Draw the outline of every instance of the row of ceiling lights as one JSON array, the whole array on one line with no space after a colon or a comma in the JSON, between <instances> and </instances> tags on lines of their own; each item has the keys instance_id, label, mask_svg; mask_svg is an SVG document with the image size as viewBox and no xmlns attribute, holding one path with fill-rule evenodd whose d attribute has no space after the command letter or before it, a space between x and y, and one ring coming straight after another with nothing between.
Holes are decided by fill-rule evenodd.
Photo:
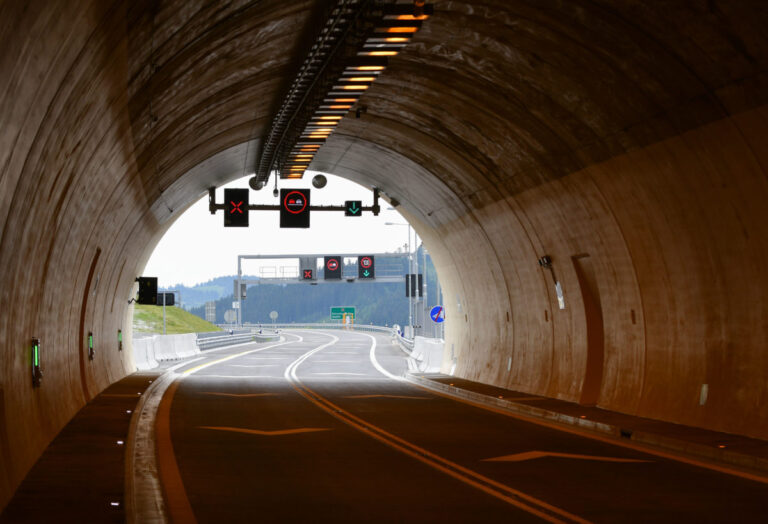
<instances>
[{"instance_id":1,"label":"row of ceiling lights","mask_svg":"<svg viewBox=\"0 0 768 524\"><path fill-rule=\"evenodd\" d=\"M281 178L301 178L316 153L341 120L364 93L386 68L388 64L388 57L397 55L402 48L409 43L413 35L420 29L422 21L429 16L424 13L414 15L412 5L390 5L383 8L381 18L375 22L373 30L365 40L357 53L357 57L348 64L316 110L301 134L299 140L287 156L285 163L281 167ZM401 12L410 9L410 13Z\"/></svg>"},{"instance_id":2,"label":"row of ceiling lights","mask_svg":"<svg viewBox=\"0 0 768 524\"><path fill-rule=\"evenodd\" d=\"M389 57L397 55L409 42L432 12L432 6L418 1L408 4L382 4L375 2L341 2L334 10L298 75L271 131L257 173L257 179L266 181L273 166L284 179L302 178L306 170L317 152L358 100L387 67ZM280 133L280 141L275 141L276 131ZM301 103L295 103L301 97Z\"/></svg>"}]
</instances>

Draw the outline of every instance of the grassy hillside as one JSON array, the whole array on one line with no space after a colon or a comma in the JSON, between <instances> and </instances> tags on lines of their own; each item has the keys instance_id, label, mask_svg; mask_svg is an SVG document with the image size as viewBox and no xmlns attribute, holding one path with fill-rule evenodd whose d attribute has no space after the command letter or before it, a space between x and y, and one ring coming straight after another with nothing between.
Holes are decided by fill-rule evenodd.
<instances>
[{"instance_id":1,"label":"grassy hillside","mask_svg":"<svg viewBox=\"0 0 768 524\"><path fill-rule=\"evenodd\" d=\"M200 318L177 307L166 307L166 318L167 334L177 334L199 332L220 331L218 327ZM135 305L133 320L133 328L134 332L155 333L163 334L163 306L139 305Z\"/></svg>"}]
</instances>

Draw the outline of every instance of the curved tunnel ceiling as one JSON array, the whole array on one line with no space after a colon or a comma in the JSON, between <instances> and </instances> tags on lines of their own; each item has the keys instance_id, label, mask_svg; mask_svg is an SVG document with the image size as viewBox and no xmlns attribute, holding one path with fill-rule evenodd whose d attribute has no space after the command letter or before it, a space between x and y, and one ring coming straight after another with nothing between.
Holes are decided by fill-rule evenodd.
<instances>
[{"instance_id":1,"label":"curved tunnel ceiling","mask_svg":"<svg viewBox=\"0 0 768 524\"><path fill-rule=\"evenodd\" d=\"M768 416L758 408L768 403L764 371L768 368L764 262L768 258L766 73L768 12L764 2L683 2L661 5L633 2L513 2L499 1L436 1L435 14L360 101L366 113L345 118L310 167L377 187L400 203L433 254L445 288L447 319L445 369L475 380L649 417L767 438ZM112 349L113 333L130 323L134 278L173 219L209 187L248 173L275 111L307 49L325 3L308 1L204 2L145 0L109 3L0 3L0 167L0 265L2 272L0 338L6 345L0 373L0 406L1 508L48 442L85 401L134 368L130 354ZM46 372L44 388L31 389L23 349L32 335L42 339ZM92 330L103 348L92 363L83 358L84 336ZM559 308L554 279L565 289L565 309ZM539 268L538 257L551 255L554 271ZM703 384L713 393L701 404Z\"/></svg>"}]
</instances>

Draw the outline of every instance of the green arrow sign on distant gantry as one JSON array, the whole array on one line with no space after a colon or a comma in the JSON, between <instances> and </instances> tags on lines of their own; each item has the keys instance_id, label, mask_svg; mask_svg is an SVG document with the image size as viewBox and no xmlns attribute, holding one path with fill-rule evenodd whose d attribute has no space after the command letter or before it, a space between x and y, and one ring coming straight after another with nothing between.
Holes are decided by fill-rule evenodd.
<instances>
[{"instance_id":1,"label":"green arrow sign on distant gantry","mask_svg":"<svg viewBox=\"0 0 768 524\"><path fill-rule=\"evenodd\" d=\"M345 201L345 216L362 216L362 201Z\"/></svg>"},{"instance_id":2,"label":"green arrow sign on distant gantry","mask_svg":"<svg viewBox=\"0 0 768 524\"><path fill-rule=\"evenodd\" d=\"M367 256L362 256L358 257L358 279L375 279L375 264L373 255L369 255Z\"/></svg>"}]
</instances>

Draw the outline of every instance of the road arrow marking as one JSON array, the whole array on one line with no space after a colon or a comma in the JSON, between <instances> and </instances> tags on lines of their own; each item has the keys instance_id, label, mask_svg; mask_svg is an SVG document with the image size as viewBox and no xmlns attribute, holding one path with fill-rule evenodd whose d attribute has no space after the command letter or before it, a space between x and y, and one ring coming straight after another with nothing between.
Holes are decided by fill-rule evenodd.
<instances>
[{"instance_id":1,"label":"road arrow marking","mask_svg":"<svg viewBox=\"0 0 768 524\"><path fill-rule=\"evenodd\" d=\"M259 397L274 396L278 396L277 393L264 393L242 394L227 393L215 392L205 392L206 395L220 396L231 397L244 398Z\"/></svg>"},{"instance_id":2,"label":"road arrow marking","mask_svg":"<svg viewBox=\"0 0 768 524\"><path fill-rule=\"evenodd\" d=\"M608 462L625 463L638 463L651 462L647 460L630 459L587 455L551 452L532 451L515 454L486 459L482 461L511 462L518 462L547 457L567 458L572 459L588 460Z\"/></svg>"},{"instance_id":3,"label":"road arrow marking","mask_svg":"<svg viewBox=\"0 0 768 524\"><path fill-rule=\"evenodd\" d=\"M398 395L375 394L370 394L366 395L360 395L346 396L342 398L357 399L385 398L402 399L428 400L432 399L429 397L410 396Z\"/></svg>"},{"instance_id":4,"label":"road arrow marking","mask_svg":"<svg viewBox=\"0 0 768 524\"><path fill-rule=\"evenodd\" d=\"M242 428L230 427L198 426L196 427L200 429L205 429L243 433L264 436L279 436L304 433L324 431L330 430L330 428L301 428L281 430L275 430L271 431Z\"/></svg>"}]
</instances>

